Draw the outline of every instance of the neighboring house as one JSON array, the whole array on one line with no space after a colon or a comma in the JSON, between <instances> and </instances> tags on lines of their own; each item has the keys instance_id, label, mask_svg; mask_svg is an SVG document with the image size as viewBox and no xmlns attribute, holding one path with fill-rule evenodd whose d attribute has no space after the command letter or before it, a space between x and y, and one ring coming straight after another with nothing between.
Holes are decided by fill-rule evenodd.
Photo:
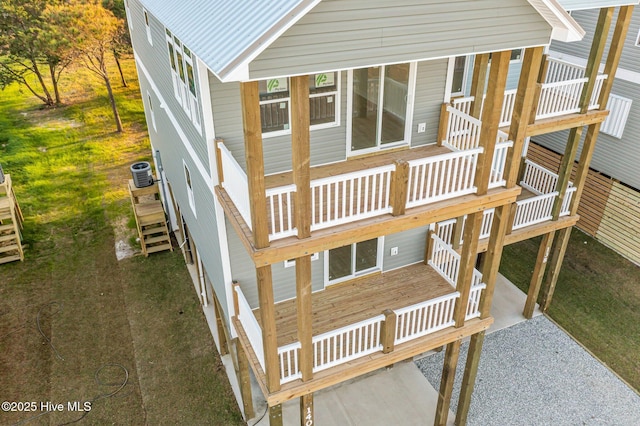
<instances>
[{"instance_id":1,"label":"neighboring house","mask_svg":"<svg viewBox=\"0 0 640 426\"><path fill-rule=\"evenodd\" d=\"M587 183L587 191L582 199L584 212L579 212L583 217L577 226L640 265L640 172L638 168L640 161L640 14L635 13L630 24L609 102L610 115L604 123L593 154L592 166L594 173ZM552 42L549 53L550 56L581 65L585 64L588 56L591 36L587 36L583 41L569 44L558 42ZM567 136L567 131L550 134L534 138L535 142L558 153L562 153ZM590 34L594 33L598 16L596 10L574 10L571 16Z\"/></svg>"},{"instance_id":2,"label":"neighboring house","mask_svg":"<svg viewBox=\"0 0 640 426\"><path fill-rule=\"evenodd\" d=\"M520 171L526 137L555 130L599 126L608 113L597 102L608 97L610 84L589 67L578 84L559 67L538 83L546 49L552 39L567 42L580 41L585 33L555 0L410 1L402 2L342 0L212 1L127 0L126 7L156 167L166 195L165 206L188 261L198 266L197 290L204 307L215 306L216 344L222 355L230 352L237 366L245 418L254 417L249 376L253 373L269 406L270 424L282 424L281 402L300 397L302 418L313 424L313 392L443 346L447 348L435 423L446 424L461 339L472 337L471 361L479 358L485 330L491 325L490 307L503 245L540 235L547 253L555 232L565 233L575 224L582 179L570 183L566 173L554 174L528 161ZM465 423L477 362L467 363L456 421ZM533 285L524 311L532 311L540 285ZM623 1L598 1L597 7L614 7ZM481 270L475 269L478 252L485 252ZM466 86L472 98L455 98ZM588 170L590 157L578 166ZM536 270L544 272L545 256ZM508 69L519 68L515 79Z\"/></svg>"}]
</instances>

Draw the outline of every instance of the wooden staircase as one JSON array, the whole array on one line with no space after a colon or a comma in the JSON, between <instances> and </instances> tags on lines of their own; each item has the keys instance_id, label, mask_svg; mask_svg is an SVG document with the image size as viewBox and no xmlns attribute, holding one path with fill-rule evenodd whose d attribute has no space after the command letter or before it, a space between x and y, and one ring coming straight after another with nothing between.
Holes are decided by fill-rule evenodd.
<instances>
[{"instance_id":1,"label":"wooden staircase","mask_svg":"<svg viewBox=\"0 0 640 426\"><path fill-rule=\"evenodd\" d=\"M129 180L128 185L140 240L142 253L147 256L151 253L167 250L173 250L168 229L166 222L165 214L159 195L157 181L148 187L138 188L134 185L133 180Z\"/></svg>"},{"instance_id":2,"label":"wooden staircase","mask_svg":"<svg viewBox=\"0 0 640 426\"><path fill-rule=\"evenodd\" d=\"M12 188L11 177L7 174L3 183L0 183L0 264L19 260L23 262L24 258L20 231L23 227L23 216Z\"/></svg>"}]
</instances>

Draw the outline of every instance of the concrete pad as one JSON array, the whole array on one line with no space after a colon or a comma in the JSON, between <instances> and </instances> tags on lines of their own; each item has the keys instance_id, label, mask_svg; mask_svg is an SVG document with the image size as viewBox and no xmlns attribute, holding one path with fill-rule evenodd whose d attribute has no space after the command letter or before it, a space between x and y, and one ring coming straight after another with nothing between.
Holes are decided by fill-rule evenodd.
<instances>
[{"instance_id":1,"label":"concrete pad","mask_svg":"<svg viewBox=\"0 0 640 426\"><path fill-rule=\"evenodd\" d=\"M395 365L392 369L382 370L367 376L320 391L314 394L315 423L321 425L401 425L405 426L433 424L435 416L438 394L421 373L413 362L404 362ZM283 404L283 425L288 426L300 426L299 407L299 399L294 399ZM267 414L257 425L264 426L269 424ZM449 424L453 424L454 415L449 412Z\"/></svg>"},{"instance_id":2,"label":"concrete pad","mask_svg":"<svg viewBox=\"0 0 640 426\"><path fill-rule=\"evenodd\" d=\"M491 310L491 314L495 321L488 331L488 333L494 332L527 320L522 313L526 300L527 295L499 273L496 279L496 286ZM533 315L535 317L542 314L537 305Z\"/></svg>"}]
</instances>

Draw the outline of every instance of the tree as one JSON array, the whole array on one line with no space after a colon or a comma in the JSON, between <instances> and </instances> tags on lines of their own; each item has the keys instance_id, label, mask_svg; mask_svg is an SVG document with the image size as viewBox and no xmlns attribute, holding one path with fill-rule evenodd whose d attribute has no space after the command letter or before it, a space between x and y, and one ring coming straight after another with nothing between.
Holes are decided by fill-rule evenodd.
<instances>
[{"instance_id":1,"label":"tree","mask_svg":"<svg viewBox=\"0 0 640 426\"><path fill-rule=\"evenodd\" d=\"M45 104L51 106L62 103L58 87L60 76L73 59L73 53L69 39L57 29L59 24L49 14L50 8L60 4L60 0L0 0L0 87L4 88L8 84L15 82L24 86ZM53 92L53 97L46 81L49 79ZM48 77L46 77L42 69L48 70Z\"/></svg>"},{"instance_id":2,"label":"tree","mask_svg":"<svg viewBox=\"0 0 640 426\"><path fill-rule=\"evenodd\" d=\"M122 29L122 21L118 20L111 11L107 10L99 4L90 2L55 6L56 18L61 22L67 21L63 28L68 38L74 40L73 45L79 59L85 67L102 78L105 84L116 124L117 132L123 132L121 121L107 68L107 54L113 51L116 36Z\"/></svg>"},{"instance_id":3,"label":"tree","mask_svg":"<svg viewBox=\"0 0 640 426\"><path fill-rule=\"evenodd\" d=\"M128 54L132 52L131 42L129 34L126 28L127 17L123 0L103 0L102 3L103 7L113 13L115 17L121 20L120 30L116 35L112 52L118 69L123 87L127 87L127 82L123 73L122 68L120 63L120 59L124 54Z\"/></svg>"}]
</instances>

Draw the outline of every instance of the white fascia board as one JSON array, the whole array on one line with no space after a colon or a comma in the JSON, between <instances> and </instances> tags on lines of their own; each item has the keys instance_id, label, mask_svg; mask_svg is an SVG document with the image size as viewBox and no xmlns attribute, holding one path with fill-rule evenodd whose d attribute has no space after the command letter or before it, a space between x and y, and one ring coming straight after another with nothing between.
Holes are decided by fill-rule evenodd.
<instances>
[{"instance_id":1,"label":"white fascia board","mask_svg":"<svg viewBox=\"0 0 640 426\"><path fill-rule=\"evenodd\" d=\"M261 37L257 40L235 60L226 66L216 75L222 82L239 81L245 81L249 79L249 64L260 54L278 39L281 35L295 24L322 0L304 0Z\"/></svg>"},{"instance_id":2,"label":"white fascia board","mask_svg":"<svg viewBox=\"0 0 640 426\"><path fill-rule=\"evenodd\" d=\"M582 40L586 33L584 29L573 19L557 0L528 0L530 4L552 27L552 40L556 40L566 42L573 42ZM552 14L553 19L549 18Z\"/></svg>"}]
</instances>

